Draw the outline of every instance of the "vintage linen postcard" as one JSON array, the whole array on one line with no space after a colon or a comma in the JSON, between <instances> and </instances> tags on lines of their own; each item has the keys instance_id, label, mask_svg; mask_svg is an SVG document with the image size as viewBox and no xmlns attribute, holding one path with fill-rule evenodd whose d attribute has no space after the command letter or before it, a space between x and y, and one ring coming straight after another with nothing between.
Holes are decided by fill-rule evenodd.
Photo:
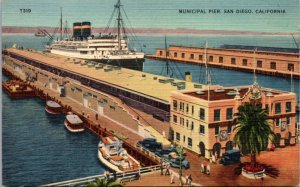
<instances>
[{"instance_id":1,"label":"vintage linen postcard","mask_svg":"<svg viewBox=\"0 0 300 187\"><path fill-rule=\"evenodd\" d=\"M299 42L299 1L295 0L155 0L25 0L2 0L2 185L7 186L254 186L295 186L299 184Z\"/></svg>"}]
</instances>

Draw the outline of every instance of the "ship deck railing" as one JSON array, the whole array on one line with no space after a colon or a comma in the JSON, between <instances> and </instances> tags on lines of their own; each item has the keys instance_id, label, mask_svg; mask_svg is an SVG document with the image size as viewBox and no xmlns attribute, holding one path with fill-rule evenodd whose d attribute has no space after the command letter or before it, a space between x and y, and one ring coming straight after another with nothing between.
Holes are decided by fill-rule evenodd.
<instances>
[{"instance_id":1,"label":"ship deck railing","mask_svg":"<svg viewBox=\"0 0 300 187\"><path fill-rule=\"evenodd\" d=\"M110 173L109 178L111 179L115 178L121 182L126 182L136 180L138 180L140 176L145 174L150 173L157 171L161 169L161 165L153 165L155 166L151 166L145 167L135 170L123 172L117 172L114 177L114 173ZM52 183L49 184L41 185L42 187L61 186L86 186L86 184L90 182L93 182L97 179L95 178L99 178L100 180L105 178L107 177L103 174L99 175L97 175L81 178L70 180Z\"/></svg>"}]
</instances>

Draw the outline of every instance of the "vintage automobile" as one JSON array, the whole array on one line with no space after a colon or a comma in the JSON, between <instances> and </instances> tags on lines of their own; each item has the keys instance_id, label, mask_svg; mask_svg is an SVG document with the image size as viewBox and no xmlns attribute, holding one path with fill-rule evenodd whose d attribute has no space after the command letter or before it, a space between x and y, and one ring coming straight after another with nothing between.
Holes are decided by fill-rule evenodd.
<instances>
[{"instance_id":1,"label":"vintage automobile","mask_svg":"<svg viewBox=\"0 0 300 187\"><path fill-rule=\"evenodd\" d=\"M171 166L176 168L180 168L180 159L178 158L174 159L170 159L169 161ZM182 160L181 163L181 167L184 169L188 169L190 166L189 162L186 160Z\"/></svg>"},{"instance_id":2,"label":"vintage automobile","mask_svg":"<svg viewBox=\"0 0 300 187\"><path fill-rule=\"evenodd\" d=\"M159 151L163 150L162 149L162 145L161 143L156 141L156 139L152 138L146 138L143 140L138 142L137 145L138 146L142 147L152 152Z\"/></svg>"},{"instance_id":3,"label":"vintage automobile","mask_svg":"<svg viewBox=\"0 0 300 187\"><path fill-rule=\"evenodd\" d=\"M240 150L236 150L232 149L234 150L229 150L224 153L221 158L219 162L220 164L227 165L236 163L240 163L241 162L240 159L241 155Z\"/></svg>"}]
</instances>

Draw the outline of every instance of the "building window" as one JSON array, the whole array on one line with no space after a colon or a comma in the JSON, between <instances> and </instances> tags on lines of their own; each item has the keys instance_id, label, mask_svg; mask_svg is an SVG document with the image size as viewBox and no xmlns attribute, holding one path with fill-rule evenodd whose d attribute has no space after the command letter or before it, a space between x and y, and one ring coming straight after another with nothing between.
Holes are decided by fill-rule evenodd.
<instances>
[{"instance_id":1,"label":"building window","mask_svg":"<svg viewBox=\"0 0 300 187\"><path fill-rule=\"evenodd\" d=\"M233 119L233 108L227 108L226 113L226 120L230 120Z\"/></svg>"},{"instance_id":2,"label":"building window","mask_svg":"<svg viewBox=\"0 0 300 187\"><path fill-rule=\"evenodd\" d=\"M181 126L184 125L184 118L180 117L180 124Z\"/></svg>"},{"instance_id":3,"label":"building window","mask_svg":"<svg viewBox=\"0 0 300 187\"><path fill-rule=\"evenodd\" d=\"M174 58L177 58L177 52L174 52Z\"/></svg>"},{"instance_id":4,"label":"building window","mask_svg":"<svg viewBox=\"0 0 300 187\"><path fill-rule=\"evenodd\" d=\"M292 112L292 107L291 102L286 102L286 112Z\"/></svg>"},{"instance_id":5,"label":"building window","mask_svg":"<svg viewBox=\"0 0 300 187\"><path fill-rule=\"evenodd\" d=\"M227 133L230 134L232 133L232 125L229 125L227 128Z\"/></svg>"},{"instance_id":6,"label":"building window","mask_svg":"<svg viewBox=\"0 0 300 187\"><path fill-rule=\"evenodd\" d=\"M189 122L190 121L186 120L186 125L187 129L189 126Z\"/></svg>"},{"instance_id":7,"label":"building window","mask_svg":"<svg viewBox=\"0 0 300 187\"><path fill-rule=\"evenodd\" d=\"M231 64L236 64L236 58L231 58Z\"/></svg>"},{"instance_id":8,"label":"building window","mask_svg":"<svg viewBox=\"0 0 300 187\"><path fill-rule=\"evenodd\" d=\"M180 111L184 111L184 103L180 102Z\"/></svg>"},{"instance_id":9,"label":"building window","mask_svg":"<svg viewBox=\"0 0 300 187\"><path fill-rule=\"evenodd\" d=\"M213 56L209 56L209 62L213 62Z\"/></svg>"},{"instance_id":10,"label":"building window","mask_svg":"<svg viewBox=\"0 0 300 187\"><path fill-rule=\"evenodd\" d=\"M163 52L161 51L159 51L160 56L162 56Z\"/></svg>"},{"instance_id":11,"label":"building window","mask_svg":"<svg viewBox=\"0 0 300 187\"><path fill-rule=\"evenodd\" d=\"M177 100L173 100L173 110L177 110Z\"/></svg>"},{"instance_id":12,"label":"building window","mask_svg":"<svg viewBox=\"0 0 300 187\"><path fill-rule=\"evenodd\" d=\"M219 131L220 129L219 125L215 125L215 135L219 135Z\"/></svg>"},{"instance_id":13,"label":"building window","mask_svg":"<svg viewBox=\"0 0 300 187\"><path fill-rule=\"evenodd\" d=\"M268 115L269 113L269 105L267 104L265 105L265 109L267 113Z\"/></svg>"},{"instance_id":14,"label":"building window","mask_svg":"<svg viewBox=\"0 0 300 187\"><path fill-rule=\"evenodd\" d=\"M271 62L270 64L270 68L275 70L276 68L276 62Z\"/></svg>"},{"instance_id":15,"label":"building window","mask_svg":"<svg viewBox=\"0 0 300 187\"><path fill-rule=\"evenodd\" d=\"M176 133L176 140L179 141L180 141L180 135L177 131Z\"/></svg>"},{"instance_id":16,"label":"building window","mask_svg":"<svg viewBox=\"0 0 300 187\"><path fill-rule=\"evenodd\" d=\"M173 122L176 123L177 123L177 116L175 115L173 115Z\"/></svg>"},{"instance_id":17,"label":"building window","mask_svg":"<svg viewBox=\"0 0 300 187\"><path fill-rule=\"evenodd\" d=\"M194 127L194 122L192 120L191 125L191 131L193 131Z\"/></svg>"},{"instance_id":18,"label":"building window","mask_svg":"<svg viewBox=\"0 0 300 187\"><path fill-rule=\"evenodd\" d=\"M247 59L243 59L242 61L242 65L245 66L247 66L247 61L248 63Z\"/></svg>"},{"instance_id":19,"label":"building window","mask_svg":"<svg viewBox=\"0 0 300 187\"><path fill-rule=\"evenodd\" d=\"M199 55L199 60L203 61L201 60L203 60L203 55Z\"/></svg>"},{"instance_id":20,"label":"building window","mask_svg":"<svg viewBox=\"0 0 300 187\"><path fill-rule=\"evenodd\" d=\"M214 109L214 121L220 121L220 109L216 109L215 111Z\"/></svg>"},{"instance_id":21,"label":"building window","mask_svg":"<svg viewBox=\"0 0 300 187\"><path fill-rule=\"evenodd\" d=\"M190 54L190 59L194 59L194 54Z\"/></svg>"},{"instance_id":22,"label":"building window","mask_svg":"<svg viewBox=\"0 0 300 187\"><path fill-rule=\"evenodd\" d=\"M286 119L286 123L287 125L291 125L291 117L287 117Z\"/></svg>"},{"instance_id":23,"label":"building window","mask_svg":"<svg viewBox=\"0 0 300 187\"><path fill-rule=\"evenodd\" d=\"M192 147L192 139L190 138L188 138L188 146Z\"/></svg>"},{"instance_id":24,"label":"building window","mask_svg":"<svg viewBox=\"0 0 300 187\"><path fill-rule=\"evenodd\" d=\"M294 64L290 64L289 62L288 67L288 71L294 71Z\"/></svg>"},{"instance_id":25,"label":"building window","mask_svg":"<svg viewBox=\"0 0 300 187\"><path fill-rule=\"evenodd\" d=\"M281 112L281 103L276 103L275 106L275 114L280 114Z\"/></svg>"},{"instance_id":26,"label":"building window","mask_svg":"<svg viewBox=\"0 0 300 187\"><path fill-rule=\"evenodd\" d=\"M185 144L185 134L183 137L183 141Z\"/></svg>"},{"instance_id":27,"label":"building window","mask_svg":"<svg viewBox=\"0 0 300 187\"><path fill-rule=\"evenodd\" d=\"M186 105L186 113L190 112L189 111L189 107L187 103Z\"/></svg>"},{"instance_id":28,"label":"building window","mask_svg":"<svg viewBox=\"0 0 300 187\"><path fill-rule=\"evenodd\" d=\"M201 120L205 120L205 109L201 108L200 109L200 118Z\"/></svg>"},{"instance_id":29,"label":"building window","mask_svg":"<svg viewBox=\"0 0 300 187\"><path fill-rule=\"evenodd\" d=\"M223 63L223 57L219 57L219 63Z\"/></svg>"},{"instance_id":30,"label":"building window","mask_svg":"<svg viewBox=\"0 0 300 187\"><path fill-rule=\"evenodd\" d=\"M262 68L262 61L260 60L257 61L257 66L258 68Z\"/></svg>"},{"instance_id":31,"label":"building window","mask_svg":"<svg viewBox=\"0 0 300 187\"><path fill-rule=\"evenodd\" d=\"M193 116L194 113L194 106L192 104L191 112Z\"/></svg>"},{"instance_id":32,"label":"building window","mask_svg":"<svg viewBox=\"0 0 300 187\"><path fill-rule=\"evenodd\" d=\"M205 126L204 125L200 125L199 130L200 135L201 134L205 134Z\"/></svg>"},{"instance_id":33,"label":"building window","mask_svg":"<svg viewBox=\"0 0 300 187\"><path fill-rule=\"evenodd\" d=\"M185 58L185 53L181 53L181 58Z\"/></svg>"},{"instance_id":34,"label":"building window","mask_svg":"<svg viewBox=\"0 0 300 187\"><path fill-rule=\"evenodd\" d=\"M281 119L277 118L275 120L275 126L278 127L279 127L281 123Z\"/></svg>"}]
</instances>

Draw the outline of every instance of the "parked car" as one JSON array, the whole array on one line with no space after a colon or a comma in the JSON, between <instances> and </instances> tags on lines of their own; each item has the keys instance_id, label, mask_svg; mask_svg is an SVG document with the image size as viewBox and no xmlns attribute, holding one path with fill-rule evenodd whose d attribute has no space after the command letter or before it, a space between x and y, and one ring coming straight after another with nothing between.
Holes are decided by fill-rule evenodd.
<instances>
[{"instance_id":1,"label":"parked car","mask_svg":"<svg viewBox=\"0 0 300 187\"><path fill-rule=\"evenodd\" d=\"M176 158L177 159L170 159L169 162L170 160L170 164L172 167L179 168L180 168L180 159ZM188 169L190 166L189 162L186 160L182 160L181 163L181 167L184 169Z\"/></svg>"},{"instance_id":2,"label":"parked car","mask_svg":"<svg viewBox=\"0 0 300 187\"><path fill-rule=\"evenodd\" d=\"M138 146L140 146L147 149L152 152L158 151L159 153L162 149L162 145L161 143L156 141L156 139L152 138L146 138L143 140L138 142L137 145Z\"/></svg>"},{"instance_id":3,"label":"parked car","mask_svg":"<svg viewBox=\"0 0 300 187\"><path fill-rule=\"evenodd\" d=\"M159 156L159 157L163 157L164 158L168 156L170 156L168 155L172 152L176 152L176 148L174 147L168 147L170 148L155 151L155 154Z\"/></svg>"},{"instance_id":4,"label":"parked car","mask_svg":"<svg viewBox=\"0 0 300 187\"><path fill-rule=\"evenodd\" d=\"M236 163L240 163L241 162L240 159L241 155L240 150L236 150L232 149L234 150L229 150L224 153L221 158L219 162L220 164L227 165Z\"/></svg>"}]
</instances>

